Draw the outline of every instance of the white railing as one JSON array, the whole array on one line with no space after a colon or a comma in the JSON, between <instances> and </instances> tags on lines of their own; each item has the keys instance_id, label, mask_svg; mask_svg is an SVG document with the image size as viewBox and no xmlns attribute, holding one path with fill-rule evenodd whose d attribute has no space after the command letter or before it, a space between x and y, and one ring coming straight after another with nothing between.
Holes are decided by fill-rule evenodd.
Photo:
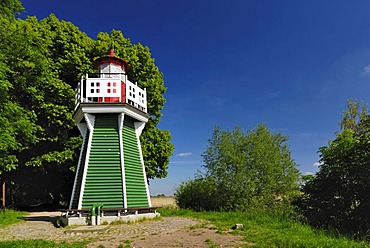
<instances>
[{"instance_id":1,"label":"white railing","mask_svg":"<svg viewBox=\"0 0 370 248\"><path fill-rule=\"evenodd\" d=\"M121 95L121 81L120 79L108 78L87 78L86 81L86 97L88 101L96 101L97 98L99 102L107 102L107 98L117 98L118 102L122 102Z\"/></svg>"},{"instance_id":2,"label":"white railing","mask_svg":"<svg viewBox=\"0 0 370 248\"><path fill-rule=\"evenodd\" d=\"M85 79L82 78L76 89L75 102L75 109L77 109L79 103L90 103L97 102L101 103L106 102L115 103L113 102L120 103L125 102L146 113L147 113L147 94L146 89L142 89L135 84L129 81L126 77L118 78L108 77L94 78L90 78L86 75ZM122 95L123 88L125 91Z\"/></svg>"},{"instance_id":3,"label":"white railing","mask_svg":"<svg viewBox=\"0 0 370 248\"><path fill-rule=\"evenodd\" d=\"M81 102L83 89L83 78L81 78L81 80L78 84L75 90L75 110L80 102Z\"/></svg>"},{"instance_id":4,"label":"white railing","mask_svg":"<svg viewBox=\"0 0 370 248\"><path fill-rule=\"evenodd\" d=\"M127 80L126 87L126 102L135 107L136 108L137 108L144 112L147 112L147 105L146 98L147 100L146 93L146 89L143 90L136 85L138 84L133 84L132 82L128 81Z\"/></svg>"}]
</instances>

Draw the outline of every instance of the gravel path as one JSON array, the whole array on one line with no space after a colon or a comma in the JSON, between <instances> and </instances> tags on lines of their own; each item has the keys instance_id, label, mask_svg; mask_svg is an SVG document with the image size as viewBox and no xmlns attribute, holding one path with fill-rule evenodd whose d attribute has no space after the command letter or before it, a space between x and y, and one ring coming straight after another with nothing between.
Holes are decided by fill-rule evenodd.
<instances>
[{"instance_id":1,"label":"gravel path","mask_svg":"<svg viewBox=\"0 0 370 248\"><path fill-rule=\"evenodd\" d=\"M125 246L129 241L131 247L210 247L204 240L210 240L221 247L236 247L244 242L238 242L242 237L231 235L223 235L216 233L216 230L201 228L197 228L191 231L190 227L200 223L200 222L189 218L171 217L163 217L159 220L149 221L129 224L75 227L57 228L53 225L53 221L60 215L60 212L39 212L37 213L31 213L26 217L24 222L16 224L0 229L0 241L22 239L44 239L56 241L88 241L88 247L117 247L121 245Z\"/></svg>"}]
</instances>

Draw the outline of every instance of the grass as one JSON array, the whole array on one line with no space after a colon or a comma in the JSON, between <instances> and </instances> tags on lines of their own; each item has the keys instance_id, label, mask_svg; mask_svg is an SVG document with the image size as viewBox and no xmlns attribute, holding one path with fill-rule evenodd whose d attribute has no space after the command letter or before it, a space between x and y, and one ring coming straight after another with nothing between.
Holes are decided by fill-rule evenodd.
<instances>
[{"instance_id":1,"label":"grass","mask_svg":"<svg viewBox=\"0 0 370 248\"><path fill-rule=\"evenodd\" d=\"M210 248L216 248L219 246L217 244L213 242L208 238L204 241L208 246Z\"/></svg>"},{"instance_id":2,"label":"grass","mask_svg":"<svg viewBox=\"0 0 370 248\"><path fill-rule=\"evenodd\" d=\"M39 239L35 240L20 240L4 241L0 242L0 248L31 248L29 247L36 248L79 248L84 247L86 246L86 242L75 242L71 243L65 242L57 243L57 242Z\"/></svg>"},{"instance_id":3,"label":"grass","mask_svg":"<svg viewBox=\"0 0 370 248\"><path fill-rule=\"evenodd\" d=\"M23 221L23 217L28 214L26 213L28 212L23 212L15 211L11 209L7 209L3 210L0 210L0 228L6 227L6 226L17 223Z\"/></svg>"},{"instance_id":4,"label":"grass","mask_svg":"<svg viewBox=\"0 0 370 248\"><path fill-rule=\"evenodd\" d=\"M293 220L287 217L272 213L267 213L262 211L244 212L196 212L168 207L159 210L162 216L182 216L205 220L213 224L218 228L218 232L230 232L234 234L238 234L243 236L244 240L255 247L347 247L370 247L370 243L363 241L357 241L349 239L345 237L338 237L313 228L307 225L303 224L296 220ZM231 227L238 223L243 224L242 228L237 230L231 231Z\"/></svg>"},{"instance_id":5,"label":"grass","mask_svg":"<svg viewBox=\"0 0 370 248\"><path fill-rule=\"evenodd\" d=\"M75 242L71 243L63 242L60 243L41 239L37 239L35 240L18 240L4 241L0 241L0 248L6 247L7 248L25 248L34 247L57 248L61 247L72 248L77 248L84 247L87 243L79 242ZM23 212L15 211L11 209L0 210L0 229L10 225L23 221L23 217L27 215L27 212Z\"/></svg>"},{"instance_id":6,"label":"grass","mask_svg":"<svg viewBox=\"0 0 370 248\"><path fill-rule=\"evenodd\" d=\"M151 202L153 207L157 207L172 206L176 206L176 202L174 197L156 196L151 196Z\"/></svg>"},{"instance_id":7,"label":"grass","mask_svg":"<svg viewBox=\"0 0 370 248\"><path fill-rule=\"evenodd\" d=\"M203 220L217 227L217 233L229 233L242 235L247 243L255 247L347 247L370 247L370 243L363 241L357 241L342 237L337 237L311 227L289 218L275 213L267 213L262 211L244 212L196 212L189 210L184 210L171 206L158 209L162 216L170 216L189 217ZM65 247L69 248L82 247L86 246L88 242L75 242L71 243L63 242L60 243L46 240L14 240L10 241L4 241L0 242L0 248L5 247L52 247ZM22 221L22 217L28 213L24 212L19 212L11 210L7 210L4 212L0 212L0 228L12 224ZM204 241L209 247L215 247L215 244L209 238ZM242 228L235 230L231 230L231 227L237 224L243 224ZM130 247L131 243L128 239L120 247ZM196 228L203 227L204 223L193 227Z\"/></svg>"}]
</instances>

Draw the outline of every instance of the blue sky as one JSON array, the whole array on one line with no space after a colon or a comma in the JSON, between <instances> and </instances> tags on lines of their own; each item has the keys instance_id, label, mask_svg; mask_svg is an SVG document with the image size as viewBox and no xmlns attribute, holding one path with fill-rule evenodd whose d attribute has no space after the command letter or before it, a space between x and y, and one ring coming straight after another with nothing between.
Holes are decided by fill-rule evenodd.
<instances>
[{"instance_id":1,"label":"blue sky","mask_svg":"<svg viewBox=\"0 0 370 248\"><path fill-rule=\"evenodd\" d=\"M123 34L134 43L141 43L149 47L156 64L164 74L167 89L166 97L167 101L159 127L171 131L175 148L169 167L167 179L151 181L151 195L161 194L172 195L175 187L182 181L192 178L202 164L201 154L216 124L225 129L240 125L247 131L263 121L273 132L281 132L289 137L289 144L292 154L302 173L313 173L319 169L315 165L319 158L317 151L320 146L325 146L339 128L338 124L348 98L362 100L368 105L370 98L370 1L364 0L345 1L341 0L280 0L253 0L205 1L193 0L185 1L145 0L125 1L109 0L105 1L87 0L72 1L40 0L23 0L23 4L26 9L26 15L34 15L41 19L53 13L60 19L70 21L94 39L99 32L109 32L113 29L122 30Z\"/></svg>"}]
</instances>

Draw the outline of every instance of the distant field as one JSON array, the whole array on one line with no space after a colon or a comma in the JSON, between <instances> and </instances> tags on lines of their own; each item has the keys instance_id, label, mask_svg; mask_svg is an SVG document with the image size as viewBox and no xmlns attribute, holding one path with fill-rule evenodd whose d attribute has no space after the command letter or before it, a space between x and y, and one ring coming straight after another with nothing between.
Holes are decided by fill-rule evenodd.
<instances>
[{"instance_id":1,"label":"distant field","mask_svg":"<svg viewBox=\"0 0 370 248\"><path fill-rule=\"evenodd\" d=\"M175 198L173 197L160 197L152 196L151 198L152 206L155 207L173 206L176 206Z\"/></svg>"}]
</instances>

